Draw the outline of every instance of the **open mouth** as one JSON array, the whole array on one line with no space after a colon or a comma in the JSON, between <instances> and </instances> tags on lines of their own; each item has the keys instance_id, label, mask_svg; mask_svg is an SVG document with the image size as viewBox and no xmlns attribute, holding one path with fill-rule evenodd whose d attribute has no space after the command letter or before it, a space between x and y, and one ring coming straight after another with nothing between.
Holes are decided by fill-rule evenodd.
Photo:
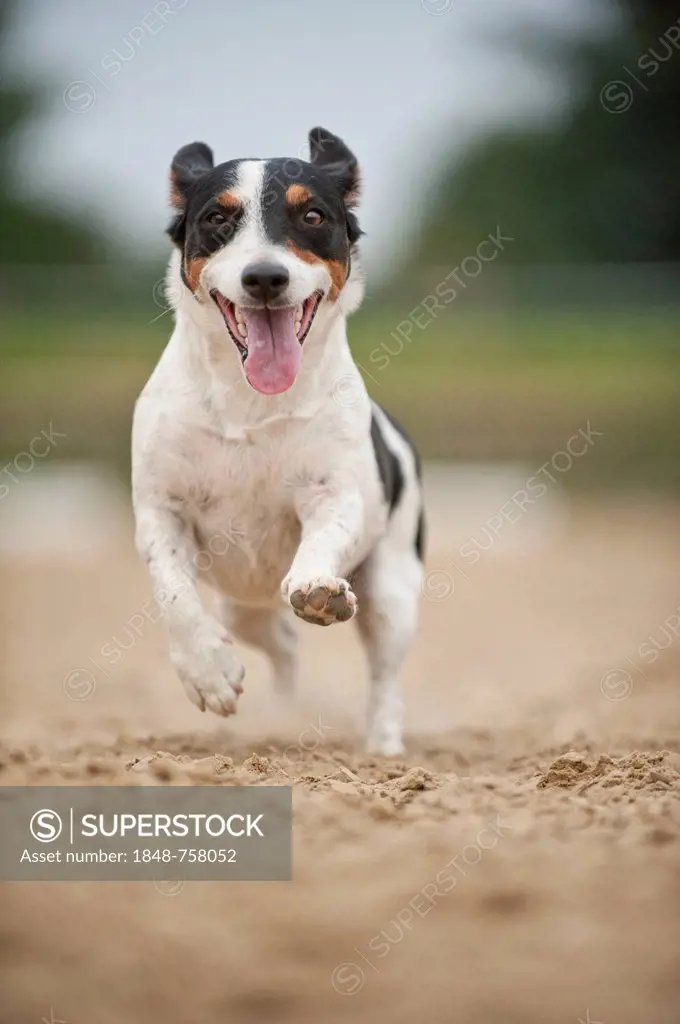
<instances>
[{"instance_id":1,"label":"open mouth","mask_svg":"<svg viewBox=\"0 0 680 1024\"><path fill-rule=\"evenodd\" d=\"M315 292L301 303L293 307L259 307L239 306L229 300L219 291L213 290L211 294L222 314L228 330L240 354L247 380L257 391L268 395L279 394L291 387L299 371L301 363L301 347L311 327L323 296L321 292Z\"/></svg>"},{"instance_id":2,"label":"open mouth","mask_svg":"<svg viewBox=\"0 0 680 1024\"><path fill-rule=\"evenodd\" d=\"M265 307L259 308L239 306L229 300L219 290L213 290L211 294L221 312L230 334L239 351L243 362L248 358L251 327L256 331L261 329L264 318L268 319L273 331L276 326L283 326L282 321L290 319L298 343L302 345L311 327L323 296L322 292L317 291L295 307L273 308Z\"/></svg>"}]
</instances>

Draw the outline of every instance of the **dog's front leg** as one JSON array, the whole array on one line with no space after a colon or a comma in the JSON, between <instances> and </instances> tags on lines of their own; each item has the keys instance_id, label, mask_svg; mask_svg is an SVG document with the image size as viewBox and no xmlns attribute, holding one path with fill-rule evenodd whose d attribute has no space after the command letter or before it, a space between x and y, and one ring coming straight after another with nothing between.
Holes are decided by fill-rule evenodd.
<instances>
[{"instance_id":1,"label":"dog's front leg","mask_svg":"<svg viewBox=\"0 0 680 1024\"><path fill-rule=\"evenodd\" d=\"M299 617L310 623L326 626L351 619L356 611L356 598L348 582L337 575L343 566L351 563L352 555L360 543L363 520L363 500L359 491L352 487L343 490L299 495L295 506L302 525L301 541L289 572L282 584L282 593Z\"/></svg>"},{"instance_id":2,"label":"dog's front leg","mask_svg":"<svg viewBox=\"0 0 680 1024\"><path fill-rule=\"evenodd\" d=\"M203 609L196 585L196 564L198 549L191 525L174 512L155 508L136 508L136 542L139 553L148 566L156 599L163 609L170 645L171 660L190 700L203 711L208 709L224 717L236 712L236 699L242 691L244 668L229 646L231 642L226 629Z\"/></svg>"}]
</instances>

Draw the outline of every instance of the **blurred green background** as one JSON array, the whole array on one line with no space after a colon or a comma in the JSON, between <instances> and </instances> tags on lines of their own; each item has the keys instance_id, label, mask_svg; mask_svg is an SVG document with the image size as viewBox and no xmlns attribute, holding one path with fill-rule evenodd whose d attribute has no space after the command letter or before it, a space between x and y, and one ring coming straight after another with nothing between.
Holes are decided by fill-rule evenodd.
<instances>
[{"instance_id":1,"label":"blurred green background","mask_svg":"<svg viewBox=\"0 0 680 1024\"><path fill-rule=\"evenodd\" d=\"M405 422L427 459L521 461L538 467L586 423L604 435L586 459L578 459L563 481L568 488L680 490L677 442L680 432L680 136L680 29L663 2L620 3L607 31L577 40L539 30L528 19L492 41L497 48L560 70L570 95L559 114L535 124L498 125L450 157L444 153L431 170L431 184L405 197L416 214L388 275L377 276L362 310L350 322L350 341L373 396ZM107 462L126 479L132 405L171 331L171 316L164 306L162 249L133 255L89 220L23 194L12 142L41 110L43 84L13 79L0 88L0 362L0 459L7 464L48 424L67 436L50 457ZM420 304L452 270L460 267L458 295L424 327L402 328L411 316L428 320ZM513 240L478 272L472 258L480 242L498 229ZM2 2L0 27L6 44L17 9Z\"/></svg>"}]
</instances>

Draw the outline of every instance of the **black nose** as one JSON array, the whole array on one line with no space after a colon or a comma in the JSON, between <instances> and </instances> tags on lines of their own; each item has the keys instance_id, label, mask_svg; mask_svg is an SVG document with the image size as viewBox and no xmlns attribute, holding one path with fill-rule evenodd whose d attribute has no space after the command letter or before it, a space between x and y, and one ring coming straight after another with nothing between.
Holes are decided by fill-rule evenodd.
<instances>
[{"instance_id":1,"label":"black nose","mask_svg":"<svg viewBox=\"0 0 680 1024\"><path fill-rule=\"evenodd\" d=\"M242 283L244 288L252 298L265 302L275 299L281 295L289 284L289 272L284 266L274 263L261 262L248 265L242 273Z\"/></svg>"}]
</instances>

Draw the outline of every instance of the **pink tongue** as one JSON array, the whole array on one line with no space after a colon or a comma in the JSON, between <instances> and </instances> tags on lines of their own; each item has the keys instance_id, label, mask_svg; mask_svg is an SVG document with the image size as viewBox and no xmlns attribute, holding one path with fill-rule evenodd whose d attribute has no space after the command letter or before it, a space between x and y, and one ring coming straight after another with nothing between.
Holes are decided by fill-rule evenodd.
<instances>
[{"instance_id":1,"label":"pink tongue","mask_svg":"<svg viewBox=\"0 0 680 1024\"><path fill-rule=\"evenodd\" d=\"M245 320L248 333L247 337L248 353L244 366L246 375L252 386L261 393L270 395L282 393L291 387L297 376L301 363L301 346L294 329L294 309L247 309L242 307L241 313Z\"/></svg>"}]
</instances>

